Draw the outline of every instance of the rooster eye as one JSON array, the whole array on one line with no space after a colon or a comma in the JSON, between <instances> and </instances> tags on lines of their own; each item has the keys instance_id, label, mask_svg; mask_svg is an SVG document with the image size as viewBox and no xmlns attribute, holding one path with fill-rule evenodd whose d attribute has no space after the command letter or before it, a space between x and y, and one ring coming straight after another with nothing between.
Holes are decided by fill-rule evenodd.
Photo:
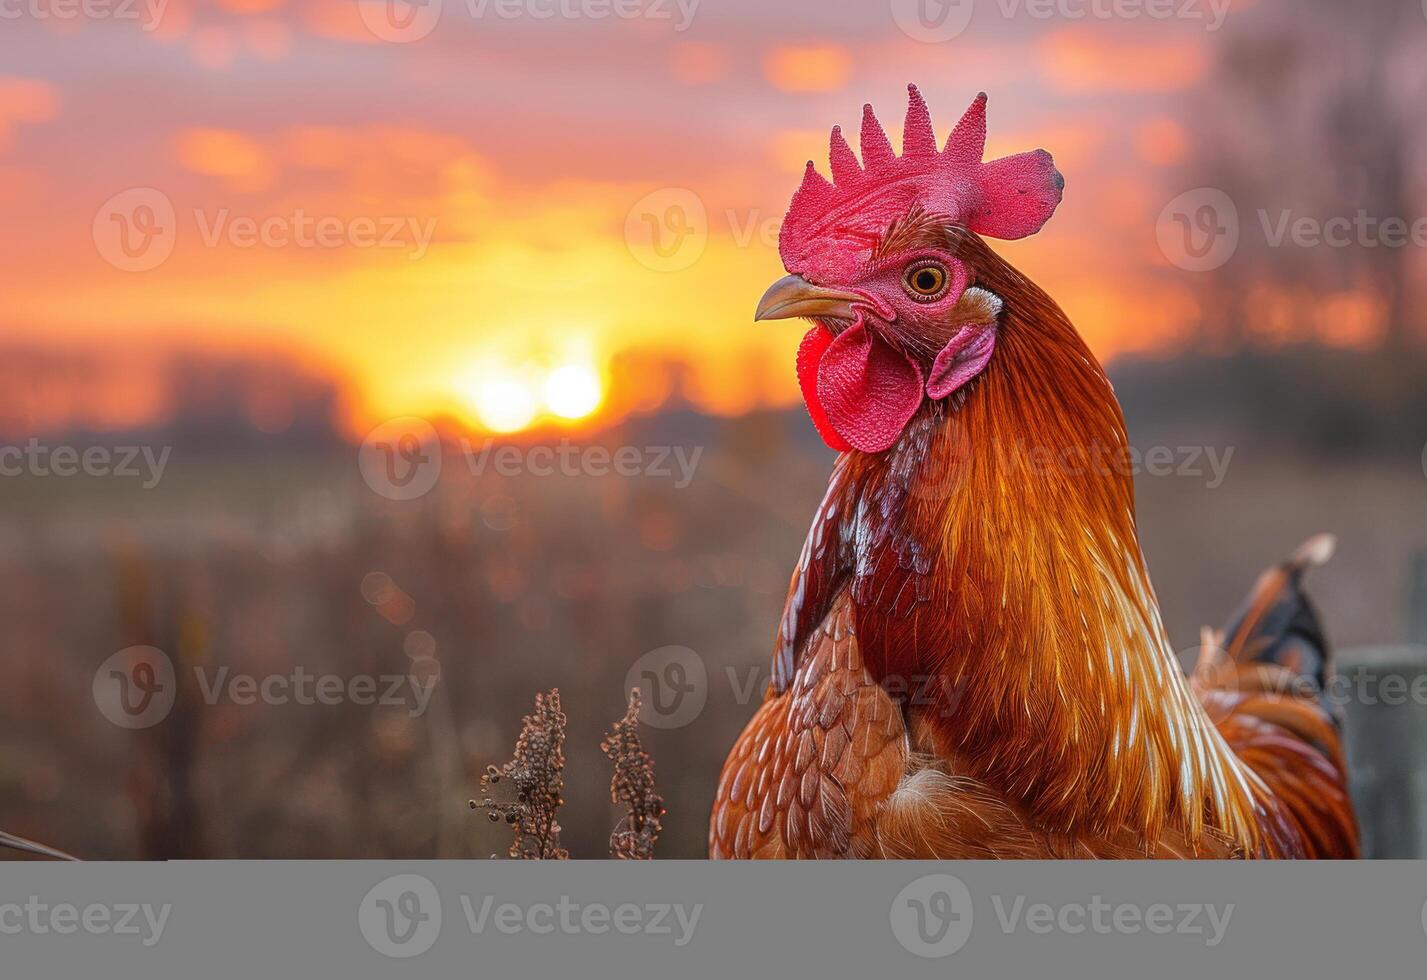
<instances>
[{"instance_id":1,"label":"rooster eye","mask_svg":"<svg viewBox=\"0 0 1427 980\"><path fill-rule=\"evenodd\" d=\"M904 286L912 297L920 301L929 301L937 299L945 292L948 280L947 270L939 263L925 262L910 266L904 274Z\"/></svg>"}]
</instances>

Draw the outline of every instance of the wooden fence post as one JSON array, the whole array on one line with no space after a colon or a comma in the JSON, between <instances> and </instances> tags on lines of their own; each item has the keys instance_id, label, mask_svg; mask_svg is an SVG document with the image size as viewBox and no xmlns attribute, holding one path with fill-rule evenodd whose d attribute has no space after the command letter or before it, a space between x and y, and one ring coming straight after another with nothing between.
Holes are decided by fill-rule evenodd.
<instances>
[{"instance_id":1,"label":"wooden fence post","mask_svg":"<svg viewBox=\"0 0 1427 980\"><path fill-rule=\"evenodd\" d=\"M1427 645L1427 551L1418 550L1414 553L1409 565L1406 610L1407 642L1411 644Z\"/></svg>"},{"instance_id":2,"label":"wooden fence post","mask_svg":"<svg viewBox=\"0 0 1427 980\"><path fill-rule=\"evenodd\" d=\"M1337 676L1329 693L1330 700L1345 707L1345 732L1350 784L1362 833L1364 858L1419 858L1427 856L1427 645L1403 645L1342 650L1337 653Z\"/></svg>"}]
</instances>

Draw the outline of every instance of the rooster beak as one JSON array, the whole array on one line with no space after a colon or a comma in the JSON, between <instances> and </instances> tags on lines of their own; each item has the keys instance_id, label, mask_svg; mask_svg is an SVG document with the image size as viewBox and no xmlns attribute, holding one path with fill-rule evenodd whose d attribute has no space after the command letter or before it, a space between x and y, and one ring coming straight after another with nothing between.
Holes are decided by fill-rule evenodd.
<instances>
[{"instance_id":1,"label":"rooster beak","mask_svg":"<svg viewBox=\"0 0 1427 980\"><path fill-rule=\"evenodd\" d=\"M817 286L796 275L788 275L774 283L765 293L759 302L755 315L755 321L801 317L853 319L855 315L852 308L853 303L867 301L864 297L854 293Z\"/></svg>"}]
</instances>

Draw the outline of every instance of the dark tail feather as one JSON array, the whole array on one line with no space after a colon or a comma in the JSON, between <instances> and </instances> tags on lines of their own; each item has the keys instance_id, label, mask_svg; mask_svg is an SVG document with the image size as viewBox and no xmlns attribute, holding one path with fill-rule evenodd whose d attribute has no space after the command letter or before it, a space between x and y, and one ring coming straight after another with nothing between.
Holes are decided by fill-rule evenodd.
<instances>
[{"instance_id":1,"label":"dark tail feather","mask_svg":"<svg viewBox=\"0 0 1427 980\"><path fill-rule=\"evenodd\" d=\"M24 852L58 860L71 861L78 861L79 859L67 853L21 837L0 831L0 846Z\"/></svg>"},{"instance_id":2,"label":"dark tail feather","mask_svg":"<svg viewBox=\"0 0 1427 980\"><path fill-rule=\"evenodd\" d=\"M1235 613L1224 630L1221 646L1231 661L1241 666L1256 663L1282 666L1299 679L1312 681L1319 693L1325 690L1331 669L1331 652L1317 613L1302 587L1305 570L1327 563L1336 547L1336 537L1325 533L1316 535L1305 542L1286 560L1262 573L1243 605Z\"/></svg>"}]
</instances>

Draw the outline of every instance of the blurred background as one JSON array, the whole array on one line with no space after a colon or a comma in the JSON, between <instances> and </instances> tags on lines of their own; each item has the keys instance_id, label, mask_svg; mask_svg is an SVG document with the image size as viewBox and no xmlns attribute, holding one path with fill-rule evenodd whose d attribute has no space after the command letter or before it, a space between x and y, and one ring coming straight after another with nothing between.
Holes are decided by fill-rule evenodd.
<instances>
[{"instance_id":1,"label":"blurred background","mask_svg":"<svg viewBox=\"0 0 1427 980\"><path fill-rule=\"evenodd\" d=\"M1427 545L1426 169L1427 15L1418 0L1145 0L923 0L858 3L662 0L0 0L0 826L88 857L462 857L504 852L507 835L466 808L486 764L505 762L536 691L559 687L569 721L564 844L578 857L601 857L615 818L599 736L621 713L630 683L646 687L646 739L669 810L659 856L701 857L718 766L760 697L787 580L833 459L806 421L792 368L799 327L751 322L760 292L780 274L776 229L806 158L825 162L827 130L874 102L896 143L908 80L919 83L943 137L978 90L990 92L990 157L1044 145L1068 180L1064 204L1040 237L994 246L1059 301L1109 368L1145 464L1137 477L1143 543L1175 645L1190 651L1202 623L1221 624L1262 568L1320 529L1340 535L1339 555L1311 584L1340 649L1425 640L1418 556ZM132 647L158 649L177 680L157 719L133 713L151 692ZM298 697L301 675L335 678L326 700Z\"/></svg>"}]
</instances>

